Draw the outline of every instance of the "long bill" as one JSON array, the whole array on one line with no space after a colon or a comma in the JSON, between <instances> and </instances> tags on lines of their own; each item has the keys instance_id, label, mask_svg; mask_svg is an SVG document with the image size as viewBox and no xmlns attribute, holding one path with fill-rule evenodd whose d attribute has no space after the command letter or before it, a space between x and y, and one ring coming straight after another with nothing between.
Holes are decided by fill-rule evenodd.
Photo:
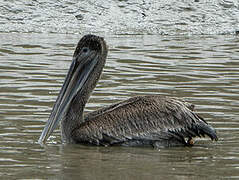
<instances>
[{"instance_id":1,"label":"long bill","mask_svg":"<svg viewBox=\"0 0 239 180\"><path fill-rule=\"evenodd\" d=\"M97 51L91 51L87 54L79 54L78 56L74 57L71 65L62 87L55 103L50 116L46 124L38 141L38 143L44 143L48 138L57 126L66 113L69 108L70 104L73 99L77 94L83 87L89 76L92 72L94 68L97 63L99 58L96 52Z\"/></svg>"}]
</instances>

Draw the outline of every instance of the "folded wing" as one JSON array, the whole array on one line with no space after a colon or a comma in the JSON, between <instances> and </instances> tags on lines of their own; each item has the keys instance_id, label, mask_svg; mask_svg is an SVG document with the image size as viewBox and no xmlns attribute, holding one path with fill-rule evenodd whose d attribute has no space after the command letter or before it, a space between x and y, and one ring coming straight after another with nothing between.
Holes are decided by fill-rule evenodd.
<instances>
[{"instance_id":1,"label":"folded wing","mask_svg":"<svg viewBox=\"0 0 239 180\"><path fill-rule=\"evenodd\" d=\"M161 96L141 96L132 98L126 101L121 102L88 114L85 117L85 122L80 125L73 133L72 135L77 142L85 143L89 143L97 145L118 145L135 146L150 145L159 147L162 146L191 145L190 140L194 137L204 137L205 135L209 136L212 140L217 140L217 136L215 130L202 118L194 112L194 106L180 99Z\"/></svg>"}]
</instances>

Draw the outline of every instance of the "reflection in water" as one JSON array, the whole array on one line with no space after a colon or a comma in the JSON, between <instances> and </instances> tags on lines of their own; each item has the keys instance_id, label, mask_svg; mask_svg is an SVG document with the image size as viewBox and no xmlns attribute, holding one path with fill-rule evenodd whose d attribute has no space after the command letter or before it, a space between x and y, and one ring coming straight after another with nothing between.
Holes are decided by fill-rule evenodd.
<instances>
[{"instance_id":1,"label":"reflection in water","mask_svg":"<svg viewBox=\"0 0 239 180\"><path fill-rule=\"evenodd\" d=\"M86 108L88 112L98 108L136 95L161 94L179 97L185 97L191 102L197 105L196 109L205 119L217 129L219 138L218 143L211 143L208 139L198 140L196 145L192 148L174 148L168 149L132 148L114 147L110 148L75 145L61 145L59 131L52 136L49 145L42 147L36 143L48 117L53 104L62 84L69 65L74 47L80 37L76 35L60 35L28 34L0 34L0 55L1 59L0 70L0 136L0 175L8 177L31 178L42 178L65 179L72 174L72 178L93 179L97 177L106 179L146 179L173 178L182 179L203 178L207 179L230 178L238 178L237 170L239 166L239 154L237 149L239 140L238 106L239 92L238 73L239 69L238 54L238 39L234 36L194 36L188 37L174 36L170 37L146 35L142 36L114 36L106 37L110 50L106 66L103 74Z\"/></svg>"}]
</instances>

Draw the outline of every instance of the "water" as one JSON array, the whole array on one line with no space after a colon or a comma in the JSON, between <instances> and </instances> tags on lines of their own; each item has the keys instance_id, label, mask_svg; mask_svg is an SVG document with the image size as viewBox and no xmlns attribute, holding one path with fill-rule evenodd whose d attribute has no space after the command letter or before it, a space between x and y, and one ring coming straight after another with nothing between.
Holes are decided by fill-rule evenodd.
<instances>
[{"instance_id":1,"label":"water","mask_svg":"<svg viewBox=\"0 0 239 180\"><path fill-rule=\"evenodd\" d=\"M192 1L178 1L170 4L166 2L156 3L117 1L101 3L90 1L74 2L46 1L2 1L0 9L0 137L0 177L6 179L134 179L238 179L239 157L238 149L239 145L239 100L239 60L239 38L234 34L237 29L238 7L237 1L201 1L197 3ZM212 142L208 139L196 139L196 145L191 148L168 148L159 150L150 148L100 147L77 145L61 145L59 130L54 133L45 146L40 146L37 141L44 126L71 62L73 52L76 44L83 34L90 32L104 36L110 48L106 65L102 76L86 108L86 112L138 95L160 94L178 97L184 97L189 101L197 105L196 110L202 116L218 131L219 142ZM207 21L199 23L191 20L203 13L208 17ZM76 15L83 13L83 20L75 19ZM141 12L145 13L146 17L137 16ZM157 12L159 6L165 7ZM132 17L132 21L128 21L127 17ZM157 21L157 16L163 19ZM185 24L176 24L183 21ZM170 19L165 17L170 14Z\"/></svg>"},{"instance_id":2,"label":"water","mask_svg":"<svg viewBox=\"0 0 239 180\"><path fill-rule=\"evenodd\" d=\"M105 38L110 46L108 60L102 77L87 106L86 111L91 111L103 106L137 95L150 94L163 94L178 97L185 97L191 102L197 104L197 111L211 124L218 130L219 142L213 143L208 139L198 140L194 148L175 148L158 150L149 148L97 147L91 147L79 145L61 145L59 130L49 139L49 144L43 147L39 145L37 141L44 126L70 63L75 44L81 36L77 35L61 35L61 39L58 34L36 34L0 33L1 45L0 55L1 59L1 85L0 132L1 136L0 145L1 149L0 154L0 175L8 177L37 178L65 179L70 175L76 178L91 179L98 177L104 179L144 179L175 178L182 179L203 178L207 179L230 178L238 178L239 157L238 148L239 143L238 122L239 87L238 78L239 63L237 59L238 51L238 38L234 36L170 36L142 35L112 35Z\"/></svg>"}]
</instances>

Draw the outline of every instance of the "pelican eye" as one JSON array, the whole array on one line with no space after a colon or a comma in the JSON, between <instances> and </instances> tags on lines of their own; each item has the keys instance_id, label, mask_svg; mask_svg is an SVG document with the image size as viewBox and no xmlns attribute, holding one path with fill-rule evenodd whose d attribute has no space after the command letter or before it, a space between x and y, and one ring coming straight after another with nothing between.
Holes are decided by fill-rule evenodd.
<instances>
[{"instance_id":1,"label":"pelican eye","mask_svg":"<svg viewBox=\"0 0 239 180\"><path fill-rule=\"evenodd\" d=\"M88 53L89 49L88 47L83 47L82 50L83 53Z\"/></svg>"}]
</instances>

